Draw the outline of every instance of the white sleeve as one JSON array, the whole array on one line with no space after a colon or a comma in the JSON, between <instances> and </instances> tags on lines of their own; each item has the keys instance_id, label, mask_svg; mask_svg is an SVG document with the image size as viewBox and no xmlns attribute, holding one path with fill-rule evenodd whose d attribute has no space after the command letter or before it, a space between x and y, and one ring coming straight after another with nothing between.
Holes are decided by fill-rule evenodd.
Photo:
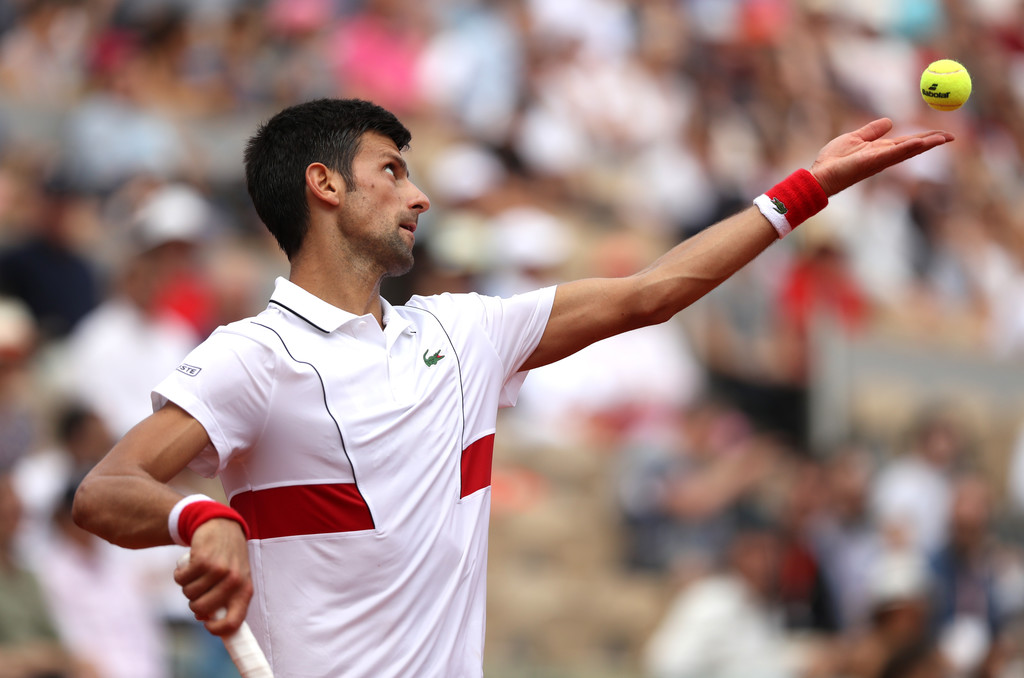
<instances>
[{"instance_id":1,"label":"white sleeve","mask_svg":"<svg viewBox=\"0 0 1024 678\"><path fill-rule=\"evenodd\" d=\"M249 337L221 328L187 356L179 367L156 386L151 396L154 412L171 400L202 424L212 443L189 464L190 469L206 477L213 477L223 470L231 459L251 449L265 425L273 392L274 355L270 349Z\"/></svg>"},{"instance_id":2,"label":"white sleeve","mask_svg":"<svg viewBox=\"0 0 1024 678\"><path fill-rule=\"evenodd\" d=\"M523 364L533 353L540 341L547 324L553 304L556 287L549 287L533 292L502 298L474 295L484 306L483 325L505 369L503 385L499 405L504 408L515 404L528 372L519 370Z\"/></svg>"},{"instance_id":3,"label":"white sleeve","mask_svg":"<svg viewBox=\"0 0 1024 678\"><path fill-rule=\"evenodd\" d=\"M503 373L499 407L509 407L515 404L527 373L519 370L539 344L551 313L556 287L552 286L506 298L480 295L475 293L454 295L446 294L428 298L418 297L410 302L437 312L444 324L450 320L459 324L474 320L477 327L483 332L501 363Z\"/></svg>"}]
</instances>

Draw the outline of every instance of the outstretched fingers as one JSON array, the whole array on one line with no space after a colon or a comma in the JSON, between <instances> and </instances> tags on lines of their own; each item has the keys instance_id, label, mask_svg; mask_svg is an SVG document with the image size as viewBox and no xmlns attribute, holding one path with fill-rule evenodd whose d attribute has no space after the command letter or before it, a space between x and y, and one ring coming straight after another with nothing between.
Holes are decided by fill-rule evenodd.
<instances>
[{"instance_id":1,"label":"outstretched fingers","mask_svg":"<svg viewBox=\"0 0 1024 678\"><path fill-rule=\"evenodd\" d=\"M901 136L892 140L891 157L896 162L908 159L936 147L954 140L954 135L945 131L933 130Z\"/></svg>"},{"instance_id":2,"label":"outstretched fingers","mask_svg":"<svg viewBox=\"0 0 1024 678\"><path fill-rule=\"evenodd\" d=\"M889 132L893 127L893 123L891 119L887 118L881 118L873 121L856 130L853 134L868 142L873 141L880 138Z\"/></svg>"},{"instance_id":3,"label":"outstretched fingers","mask_svg":"<svg viewBox=\"0 0 1024 678\"><path fill-rule=\"evenodd\" d=\"M881 118L868 123L853 133L854 136L858 137L865 142L871 142L880 139L891 131L895 125L890 118ZM936 139L936 145L954 140L954 134L941 130L929 130L901 136L889 140L894 144L901 144L911 140L918 139L930 140L934 136L942 139Z\"/></svg>"},{"instance_id":4,"label":"outstretched fingers","mask_svg":"<svg viewBox=\"0 0 1024 678\"><path fill-rule=\"evenodd\" d=\"M947 142L953 141L955 137L952 133L940 130L930 130L902 136L892 140L894 143L899 144L920 140L935 145L940 145Z\"/></svg>"}]
</instances>

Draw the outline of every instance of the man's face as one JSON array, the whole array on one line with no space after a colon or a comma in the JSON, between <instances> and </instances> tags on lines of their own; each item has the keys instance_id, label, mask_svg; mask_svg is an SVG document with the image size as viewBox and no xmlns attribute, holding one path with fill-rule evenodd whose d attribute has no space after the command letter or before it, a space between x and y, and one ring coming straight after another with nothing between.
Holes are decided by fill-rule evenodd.
<instances>
[{"instance_id":1,"label":"man's face","mask_svg":"<svg viewBox=\"0 0 1024 678\"><path fill-rule=\"evenodd\" d=\"M345 202L338 218L338 225L355 253L369 265L382 269L385 276L397 276L409 272L413 263L413 244L419 215L429 209L429 199L410 179L407 165L395 143L385 136L375 133L368 133L362 137L360 148L353 161L352 173L353 185L349 186L344 198Z\"/></svg>"}]
</instances>

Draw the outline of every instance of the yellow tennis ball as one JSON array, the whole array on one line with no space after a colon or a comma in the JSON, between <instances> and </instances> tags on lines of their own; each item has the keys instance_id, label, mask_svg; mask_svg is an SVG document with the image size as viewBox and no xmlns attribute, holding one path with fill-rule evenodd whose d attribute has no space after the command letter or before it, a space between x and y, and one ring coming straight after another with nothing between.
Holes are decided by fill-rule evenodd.
<instances>
[{"instance_id":1,"label":"yellow tennis ball","mask_svg":"<svg viewBox=\"0 0 1024 678\"><path fill-rule=\"evenodd\" d=\"M922 97L927 104L934 109L942 111L951 111L960 108L968 99L972 90L972 85L970 75L962 64L950 59L943 59L932 62L923 72L921 78L921 91Z\"/></svg>"}]
</instances>

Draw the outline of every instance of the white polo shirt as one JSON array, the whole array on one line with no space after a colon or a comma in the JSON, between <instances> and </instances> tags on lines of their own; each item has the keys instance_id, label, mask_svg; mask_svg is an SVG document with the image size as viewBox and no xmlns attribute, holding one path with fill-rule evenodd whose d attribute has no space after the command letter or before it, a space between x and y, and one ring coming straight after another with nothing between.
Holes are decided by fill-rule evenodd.
<instances>
[{"instance_id":1,"label":"white polo shirt","mask_svg":"<svg viewBox=\"0 0 1024 678\"><path fill-rule=\"evenodd\" d=\"M247 619L279 677L458 678L482 675L491 457L498 408L513 405L526 374L518 369L538 345L553 304L554 287L505 299L470 294L412 298L404 307L384 306L384 330L371 315L357 317L325 302L280 278L268 308L259 315L218 329L154 390L154 409L172 400L203 424L213 444L196 458L190 468L209 477L218 473L231 504L246 518L251 532L249 547L255 590Z\"/></svg>"}]
</instances>

